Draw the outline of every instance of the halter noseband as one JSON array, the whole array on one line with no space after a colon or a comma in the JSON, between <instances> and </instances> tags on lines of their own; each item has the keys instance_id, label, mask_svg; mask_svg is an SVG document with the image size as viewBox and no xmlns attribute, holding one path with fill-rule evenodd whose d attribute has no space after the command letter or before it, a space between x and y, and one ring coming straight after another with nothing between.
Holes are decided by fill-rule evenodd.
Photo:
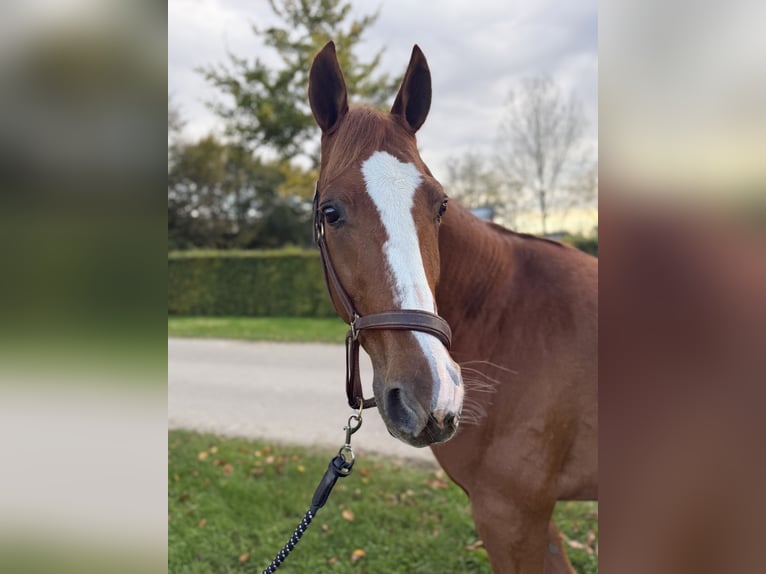
<instances>
[{"instance_id":1,"label":"halter noseband","mask_svg":"<svg viewBox=\"0 0 766 574\"><path fill-rule=\"evenodd\" d=\"M324 220L319 208L319 197L317 184L313 200L313 230L315 243L319 249L326 286L331 297L335 293L349 318L350 328L346 335L346 389L349 406L354 409L374 407L376 403L374 398L364 400L359 369L359 332L363 330L411 330L427 333L437 337L449 350L451 343L451 331L447 322L439 316L428 311L408 309L388 311L362 316L357 312L348 294L343 288L330 259L324 235Z\"/></svg>"}]
</instances>

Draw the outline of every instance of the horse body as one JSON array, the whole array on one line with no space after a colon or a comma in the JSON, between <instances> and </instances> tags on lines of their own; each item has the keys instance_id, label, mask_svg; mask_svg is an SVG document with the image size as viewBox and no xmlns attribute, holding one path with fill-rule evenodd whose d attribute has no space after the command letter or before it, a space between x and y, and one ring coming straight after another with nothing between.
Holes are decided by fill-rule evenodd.
<instances>
[{"instance_id":1,"label":"horse body","mask_svg":"<svg viewBox=\"0 0 766 574\"><path fill-rule=\"evenodd\" d=\"M442 468L469 494L478 531L497 572L539 572L541 556L546 556L546 571L554 571L555 562L565 561L554 526L549 524L556 500L588 500L597 498L597 260L573 248L550 241L517 234L476 219L467 210L450 206L440 230L441 270L437 298L439 312L453 327L452 357L462 366L466 392L462 426L451 441L431 447Z\"/></svg>"},{"instance_id":2,"label":"horse body","mask_svg":"<svg viewBox=\"0 0 766 574\"><path fill-rule=\"evenodd\" d=\"M551 517L557 499L594 499L597 494L597 260L571 247L516 233L479 220L458 205L447 206L445 193L418 154L415 134L427 117L431 95L430 73L422 53L416 46L390 114L348 105L345 83L331 42L315 58L310 74L309 101L322 134L320 175L317 187L317 210L324 223L324 241L343 290L361 315L409 308L438 314L450 324L453 336L450 354L433 335L403 330L368 330L358 335L374 366L373 392L382 417L392 435L414 446L430 446L442 467L470 496L475 522L496 573L572 572ZM352 323L335 289L329 291L340 316Z\"/></svg>"}]
</instances>

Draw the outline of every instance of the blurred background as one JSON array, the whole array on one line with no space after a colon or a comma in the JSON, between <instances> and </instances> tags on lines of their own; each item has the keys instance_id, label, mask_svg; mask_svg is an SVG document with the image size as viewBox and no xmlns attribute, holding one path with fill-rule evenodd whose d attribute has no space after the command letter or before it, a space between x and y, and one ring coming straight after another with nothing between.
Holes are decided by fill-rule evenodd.
<instances>
[{"instance_id":1,"label":"blurred background","mask_svg":"<svg viewBox=\"0 0 766 574\"><path fill-rule=\"evenodd\" d=\"M0 275L0 428L5 446L0 474L0 570L7 572L154 572L166 569L166 411L165 254L166 220L164 208L167 15L164 5L150 2L40 0L29 2L3 2L0 10L0 251L4 268Z\"/></svg>"}]
</instances>

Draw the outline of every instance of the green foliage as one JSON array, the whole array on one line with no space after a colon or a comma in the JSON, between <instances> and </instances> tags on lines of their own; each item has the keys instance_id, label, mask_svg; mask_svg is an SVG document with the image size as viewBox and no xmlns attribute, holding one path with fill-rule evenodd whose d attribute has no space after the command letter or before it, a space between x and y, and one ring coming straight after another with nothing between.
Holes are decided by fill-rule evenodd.
<instances>
[{"instance_id":1,"label":"green foliage","mask_svg":"<svg viewBox=\"0 0 766 574\"><path fill-rule=\"evenodd\" d=\"M299 316L330 317L335 315L325 288L318 252L293 249L274 252L235 251L173 252L168 255L168 312L172 315L234 316Z\"/></svg>"},{"instance_id":2,"label":"green foliage","mask_svg":"<svg viewBox=\"0 0 766 574\"><path fill-rule=\"evenodd\" d=\"M351 19L351 2L338 0L268 0L272 10L283 25L266 28L253 27L254 33L261 38L265 45L275 51L281 63L274 68L259 58L251 59L230 54L228 64L218 64L201 68L202 75L226 97L210 106L226 122L229 134L255 148L270 147L282 158L289 159L303 152L303 145L318 133L310 113L306 94L310 64L315 53L331 39L335 42L350 96L379 105L392 97L399 81L377 72L383 52L382 48L368 63L363 61L353 52L365 30L377 20L377 14Z\"/></svg>"},{"instance_id":3,"label":"green foliage","mask_svg":"<svg viewBox=\"0 0 766 574\"><path fill-rule=\"evenodd\" d=\"M561 241L569 244L593 256L598 257L598 237L589 237L578 235L572 235L563 237Z\"/></svg>"},{"instance_id":4,"label":"green foliage","mask_svg":"<svg viewBox=\"0 0 766 574\"><path fill-rule=\"evenodd\" d=\"M170 572L210 573L242 571L259 573L286 541L305 512L319 480L336 451L332 449L311 449L171 430L168 439L168 567ZM414 573L453 572L491 572L487 555L480 542L472 520L469 501L462 490L431 465L363 455L358 458L352 475L339 481L328 501L279 572L410 572ZM597 573L597 503L559 503L554 516L559 528L582 549L567 551L577 572L588 574Z\"/></svg>"},{"instance_id":5,"label":"green foliage","mask_svg":"<svg viewBox=\"0 0 766 574\"><path fill-rule=\"evenodd\" d=\"M303 196L281 194L283 184L291 182L289 192L299 186L309 173L282 163L269 163L262 161L241 145L222 142L213 136L208 136L188 145L177 143L173 146L168 177L168 240L170 249L184 249L205 247L222 248L276 248L287 244L306 245L310 244L310 191Z\"/></svg>"}]
</instances>

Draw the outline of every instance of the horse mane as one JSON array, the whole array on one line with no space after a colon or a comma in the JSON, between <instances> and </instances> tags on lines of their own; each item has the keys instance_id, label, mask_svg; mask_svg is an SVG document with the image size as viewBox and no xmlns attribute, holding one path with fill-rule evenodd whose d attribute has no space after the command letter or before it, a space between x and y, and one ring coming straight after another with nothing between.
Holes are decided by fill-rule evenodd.
<instances>
[{"instance_id":1,"label":"horse mane","mask_svg":"<svg viewBox=\"0 0 766 574\"><path fill-rule=\"evenodd\" d=\"M566 248L566 245L556 240L527 233L518 232L501 226L492 222L486 222L489 228L495 232L500 234L509 235L523 239L543 242L562 248Z\"/></svg>"}]
</instances>

